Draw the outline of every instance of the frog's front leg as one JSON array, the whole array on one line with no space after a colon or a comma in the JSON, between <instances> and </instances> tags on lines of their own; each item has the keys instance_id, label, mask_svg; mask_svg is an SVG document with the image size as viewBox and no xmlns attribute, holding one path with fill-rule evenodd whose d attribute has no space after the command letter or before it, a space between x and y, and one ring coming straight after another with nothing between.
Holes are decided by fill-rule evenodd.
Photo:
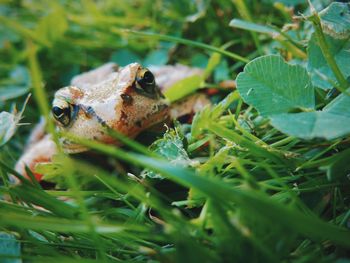
<instances>
[{"instance_id":1,"label":"frog's front leg","mask_svg":"<svg viewBox=\"0 0 350 263\"><path fill-rule=\"evenodd\" d=\"M40 181L43 175L35 172L35 168L37 164L42 163L48 163L52 161L52 157L57 153L57 147L51 136L45 132L45 126L46 124L44 118L41 118L40 122L35 126L29 137L23 154L17 162L15 166L15 170L22 175L28 177L25 167L28 167L33 173L36 179ZM107 63L95 69L78 75L73 78L71 82L71 85L79 87L83 89L88 89L91 85L95 85L99 83L108 77L112 73L118 71L118 66L114 63ZM11 179L14 183L18 183L18 179L12 175Z\"/></svg>"},{"instance_id":2,"label":"frog's front leg","mask_svg":"<svg viewBox=\"0 0 350 263\"><path fill-rule=\"evenodd\" d=\"M57 152L57 147L55 143L52 139L51 135L45 135L43 138L35 142L32 142L30 145L18 161L15 166L15 170L22 175L28 177L25 167L28 167L30 171L32 171L37 181L41 181L42 174L36 173L35 170L36 165L40 163L47 163L52 162L52 158ZM15 183L19 181L15 179Z\"/></svg>"}]
</instances>

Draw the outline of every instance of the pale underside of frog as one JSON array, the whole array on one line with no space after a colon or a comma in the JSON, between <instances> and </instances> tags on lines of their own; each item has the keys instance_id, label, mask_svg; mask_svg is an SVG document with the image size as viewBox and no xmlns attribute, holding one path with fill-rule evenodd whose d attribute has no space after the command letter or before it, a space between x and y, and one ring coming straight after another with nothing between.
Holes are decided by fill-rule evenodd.
<instances>
[{"instance_id":1,"label":"pale underside of frog","mask_svg":"<svg viewBox=\"0 0 350 263\"><path fill-rule=\"evenodd\" d=\"M189 76L202 74L201 70L180 65L156 67L151 67L151 70L144 68L139 63L133 63L121 68L113 63L108 63L94 70L79 75L73 78L70 86L62 88L56 92L52 106L52 113L59 131L67 132L75 136L119 146L119 142L108 133L106 129L111 129L127 136L133 138L143 131L156 124L188 114L196 112L210 103L204 94L193 95L177 103L170 105L163 95L162 92L178 81ZM57 152L57 147L50 136L44 133L44 122L35 128L30 136L28 144L24 153L16 165L15 170L22 174L26 174L25 169L26 165L35 175L39 181L42 175L35 173L35 166L39 163L51 162L53 157ZM59 141L65 153L77 153L89 150L85 147L72 142L63 137Z\"/></svg>"}]
</instances>

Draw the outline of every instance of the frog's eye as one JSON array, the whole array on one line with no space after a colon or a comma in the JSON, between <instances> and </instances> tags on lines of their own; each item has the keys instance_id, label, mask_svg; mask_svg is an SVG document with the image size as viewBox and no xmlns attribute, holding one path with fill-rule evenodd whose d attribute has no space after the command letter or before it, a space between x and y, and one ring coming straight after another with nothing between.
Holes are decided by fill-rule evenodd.
<instances>
[{"instance_id":1,"label":"frog's eye","mask_svg":"<svg viewBox=\"0 0 350 263\"><path fill-rule=\"evenodd\" d=\"M137 74L136 80L139 87L149 94L151 94L155 93L155 87L156 87L155 83L155 79L153 74L152 73L152 72L147 69L141 69Z\"/></svg>"},{"instance_id":2,"label":"frog's eye","mask_svg":"<svg viewBox=\"0 0 350 263\"><path fill-rule=\"evenodd\" d=\"M66 105L61 105L53 106L52 111L52 113L55 119L56 120L61 124L64 126L68 126L70 124L71 120L71 115L72 111L71 107L72 106L67 103L64 104Z\"/></svg>"}]
</instances>

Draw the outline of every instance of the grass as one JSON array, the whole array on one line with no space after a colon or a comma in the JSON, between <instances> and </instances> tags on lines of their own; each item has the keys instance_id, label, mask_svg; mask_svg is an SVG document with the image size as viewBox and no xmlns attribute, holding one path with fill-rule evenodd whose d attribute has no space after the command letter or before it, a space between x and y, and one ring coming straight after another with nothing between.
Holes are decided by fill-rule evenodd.
<instances>
[{"instance_id":1,"label":"grass","mask_svg":"<svg viewBox=\"0 0 350 263\"><path fill-rule=\"evenodd\" d=\"M133 141L115 132L110 133L124 142L123 148L107 145L66 134L70 139L89 147L94 154L79 156L59 153L51 164L42 165L38 168L56 187L48 189L16 173L13 168L24 149L25 141L34 125L42 115L48 120L48 131L57 139L60 135L55 130L49 112L54 91L68 84L72 76L111 60L123 65L136 61L147 64L181 63L206 69L206 79L201 82L201 91L220 86L221 81L236 78L246 63L261 55L280 54L286 60L301 65L307 63L308 56L307 43L313 30L312 23L306 20L293 20L292 14L308 14L307 4L296 4L293 10L282 4L261 3L256 1L144 1L103 2L83 1L69 2L61 1L14 2L6 1L0 4L0 55L0 93L2 110L10 112L12 103L23 104L25 94L32 92L33 96L26 107L21 122L32 124L18 126L10 141L2 138L0 153L1 196L0 207L0 261L13 262L19 257L25 262L115 262L119 261L166 262L347 262L349 258L350 239L349 224L349 135L329 140L320 138L304 139L282 133L271 125L268 116L261 116L253 106L245 103L237 91L217 88L211 99L215 104L194 115L192 123L175 122L165 134L147 131ZM321 109L335 97L330 92L316 87L316 108ZM331 58L331 70L337 67L337 78L342 91L348 88L337 61ZM229 27L232 18L244 19L250 24L240 23L240 28L250 27L251 32ZM262 33L254 23L266 24L279 36ZM9 174L15 175L22 183L15 186L9 182ZM0 130L11 131L11 123L0 122ZM319 11L323 8L319 1L312 1ZM287 31L280 31L286 25L293 29ZM13 75L20 66L21 74ZM240 14L237 10L243 7L244 12Z\"/></svg>"}]
</instances>

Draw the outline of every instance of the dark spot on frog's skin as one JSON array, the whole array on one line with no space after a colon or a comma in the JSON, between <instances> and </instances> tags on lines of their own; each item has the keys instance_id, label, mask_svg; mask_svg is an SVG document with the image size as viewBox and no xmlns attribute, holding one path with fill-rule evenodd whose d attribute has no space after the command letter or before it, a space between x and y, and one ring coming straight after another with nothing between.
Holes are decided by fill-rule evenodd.
<instances>
[{"instance_id":1,"label":"dark spot on frog's skin","mask_svg":"<svg viewBox=\"0 0 350 263\"><path fill-rule=\"evenodd\" d=\"M135 122L135 125L139 127L140 129L142 126L142 122L143 121L139 120Z\"/></svg>"},{"instance_id":2,"label":"dark spot on frog's skin","mask_svg":"<svg viewBox=\"0 0 350 263\"><path fill-rule=\"evenodd\" d=\"M132 105L133 101L133 98L129 95L125 93L120 95L122 96L121 97L123 101L123 104L128 106Z\"/></svg>"},{"instance_id":3,"label":"dark spot on frog's skin","mask_svg":"<svg viewBox=\"0 0 350 263\"><path fill-rule=\"evenodd\" d=\"M162 105L158 105L158 111L160 111L165 109L169 106L166 104L160 104Z\"/></svg>"},{"instance_id":4,"label":"dark spot on frog's skin","mask_svg":"<svg viewBox=\"0 0 350 263\"><path fill-rule=\"evenodd\" d=\"M86 107L86 113L89 113L87 114L93 115L94 113L94 111L92 107L91 106L87 106L89 107Z\"/></svg>"},{"instance_id":5,"label":"dark spot on frog's skin","mask_svg":"<svg viewBox=\"0 0 350 263\"><path fill-rule=\"evenodd\" d=\"M92 107L90 106L86 107L82 107L83 111L81 111L85 114L86 118L91 119L95 114L95 113Z\"/></svg>"},{"instance_id":6,"label":"dark spot on frog's skin","mask_svg":"<svg viewBox=\"0 0 350 263\"><path fill-rule=\"evenodd\" d=\"M120 67L117 65L113 65L112 69L113 69L114 72L117 72L118 71Z\"/></svg>"}]
</instances>

